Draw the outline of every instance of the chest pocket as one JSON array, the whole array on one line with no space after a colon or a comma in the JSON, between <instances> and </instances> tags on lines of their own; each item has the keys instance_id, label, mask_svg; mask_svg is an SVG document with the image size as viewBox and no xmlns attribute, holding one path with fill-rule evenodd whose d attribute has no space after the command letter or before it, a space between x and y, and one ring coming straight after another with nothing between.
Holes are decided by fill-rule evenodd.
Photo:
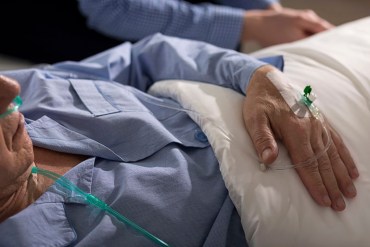
<instances>
[{"instance_id":1,"label":"chest pocket","mask_svg":"<svg viewBox=\"0 0 370 247\"><path fill-rule=\"evenodd\" d=\"M204 147L210 144L198 140L193 134L200 128L184 113L160 107L155 111L154 107L147 108L148 104L144 105L138 98L139 94L143 96L144 94L123 85L116 85L113 83L105 81L98 81L70 79L70 82L81 102L73 102L73 104L83 104L83 113L80 112L74 120L74 116L66 115L61 121L55 120L67 128L85 136L104 146L109 148L111 152L120 157L122 161L128 162L135 161L148 157L170 143L176 143L190 147ZM160 118L156 117L160 114Z\"/></svg>"},{"instance_id":2,"label":"chest pocket","mask_svg":"<svg viewBox=\"0 0 370 247\"><path fill-rule=\"evenodd\" d=\"M71 79L70 82L72 86L78 95L80 99L85 106L91 113L93 116L97 117L114 113L121 112L111 104L98 90L94 83L90 80L85 80Z\"/></svg>"}]
</instances>

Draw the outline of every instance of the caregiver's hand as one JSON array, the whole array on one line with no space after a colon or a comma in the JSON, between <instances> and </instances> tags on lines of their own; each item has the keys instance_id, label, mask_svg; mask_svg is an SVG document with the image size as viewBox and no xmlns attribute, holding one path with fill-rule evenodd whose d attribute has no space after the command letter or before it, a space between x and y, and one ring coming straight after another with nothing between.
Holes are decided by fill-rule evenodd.
<instances>
[{"instance_id":1,"label":"caregiver's hand","mask_svg":"<svg viewBox=\"0 0 370 247\"><path fill-rule=\"evenodd\" d=\"M293 164L303 162L322 150L327 142L323 127L318 119L305 117L301 119L295 115L272 83L266 76L266 73L276 68L269 66L263 66L255 72L247 89L243 112L246 127L261 161L267 165L271 164L276 158L278 154L278 150L276 140L280 140L286 146ZM331 135L332 143L326 153L319 157L319 159L308 165L295 168L304 185L314 200L321 206L330 206L333 210L342 211L346 207L344 197L351 198L356 197L356 190L352 180L359 176L358 171L350 154L337 132L329 125L327 127Z\"/></svg>"},{"instance_id":2,"label":"caregiver's hand","mask_svg":"<svg viewBox=\"0 0 370 247\"><path fill-rule=\"evenodd\" d=\"M244 22L242 30L241 40L242 42L255 41L262 46L267 46L290 42L306 38L317 33L328 30L335 26L319 16L313 10L301 10L286 8L282 8L279 10L250 10L245 12Z\"/></svg>"}]
</instances>

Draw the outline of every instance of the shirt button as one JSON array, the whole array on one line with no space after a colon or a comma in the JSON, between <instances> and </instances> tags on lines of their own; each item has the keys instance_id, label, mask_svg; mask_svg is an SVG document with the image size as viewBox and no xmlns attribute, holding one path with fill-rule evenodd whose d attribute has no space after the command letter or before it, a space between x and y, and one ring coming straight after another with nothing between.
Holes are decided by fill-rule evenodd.
<instances>
[{"instance_id":1,"label":"shirt button","mask_svg":"<svg viewBox=\"0 0 370 247\"><path fill-rule=\"evenodd\" d=\"M199 130L198 129L195 133L195 135L194 135L196 140L197 140L204 143L208 142L208 140L207 136L204 134L205 133Z\"/></svg>"}]
</instances>

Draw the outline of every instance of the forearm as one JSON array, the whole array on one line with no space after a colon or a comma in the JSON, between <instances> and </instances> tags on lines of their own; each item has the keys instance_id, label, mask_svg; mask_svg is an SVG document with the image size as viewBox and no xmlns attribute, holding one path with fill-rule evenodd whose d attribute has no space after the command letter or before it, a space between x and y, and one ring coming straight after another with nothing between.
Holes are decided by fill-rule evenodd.
<instances>
[{"instance_id":1,"label":"forearm","mask_svg":"<svg viewBox=\"0 0 370 247\"><path fill-rule=\"evenodd\" d=\"M89 58L81 62L69 62L58 64L54 67L65 70L97 76L96 78L111 80L124 84L130 85L145 92L155 81L170 79L178 79L199 81L218 85L233 89L239 92L244 93L250 79L255 70L266 63L264 63L247 55L232 50L224 49L202 42L183 39L157 34L146 38L132 45L129 42Z\"/></svg>"},{"instance_id":2,"label":"forearm","mask_svg":"<svg viewBox=\"0 0 370 247\"><path fill-rule=\"evenodd\" d=\"M146 90L152 82L168 79L178 79L199 81L218 85L233 89L242 93L244 93L250 79L255 70L265 63L244 54L231 50L224 49L201 42L197 42L159 35L156 35L148 39L133 46L131 55L132 59L131 82L141 89Z\"/></svg>"},{"instance_id":3,"label":"forearm","mask_svg":"<svg viewBox=\"0 0 370 247\"><path fill-rule=\"evenodd\" d=\"M204 41L225 48L235 49L239 43L241 30L243 22L244 11L240 9L209 4L196 5L181 1L157 0L79 0L80 11L87 17L89 26L107 35L118 39L135 41L158 32L167 35Z\"/></svg>"}]
</instances>

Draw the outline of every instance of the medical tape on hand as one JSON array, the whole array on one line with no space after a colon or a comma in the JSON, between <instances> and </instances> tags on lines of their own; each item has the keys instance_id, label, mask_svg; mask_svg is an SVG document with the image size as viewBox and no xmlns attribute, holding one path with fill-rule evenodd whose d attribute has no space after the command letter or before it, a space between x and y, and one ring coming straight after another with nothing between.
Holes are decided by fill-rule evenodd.
<instances>
[{"instance_id":1,"label":"medical tape on hand","mask_svg":"<svg viewBox=\"0 0 370 247\"><path fill-rule=\"evenodd\" d=\"M332 142L330 134L326 126L325 119L322 114L313 102L315 101L316 95L312 92L312 88L308 86L303 90L298 89L282 72L275 70L277 71L268 72L266 76L276 88L289 106L294 114L301 118L306 117L313 117L317 119L321 122L323 129L328 141L323 149L308 159L304 161L300 162L296 164L280 164L275 162L268 166L262 163L260 165L260 169L265 172L267 169L278 170L285 170L285 169L301 167L309 165L316 161L328 150Z\"/></svg>"},{"instance_id":2,"label":"medical tape on hand","mask_svg":"<svg viewBox=\"0 0 370 247\"><path fill-rule=\"evenodd\" d=\"M283 97L287 104L296 115L301 118L306 117L310 117L310 111L308 107L301 101L302 97L303 96L299 93L304 90L299 90L281 71L275 70L274 71L268 72L266 76L273 84L280 93L282 97Z\"/></svg>"}]
</instances>

